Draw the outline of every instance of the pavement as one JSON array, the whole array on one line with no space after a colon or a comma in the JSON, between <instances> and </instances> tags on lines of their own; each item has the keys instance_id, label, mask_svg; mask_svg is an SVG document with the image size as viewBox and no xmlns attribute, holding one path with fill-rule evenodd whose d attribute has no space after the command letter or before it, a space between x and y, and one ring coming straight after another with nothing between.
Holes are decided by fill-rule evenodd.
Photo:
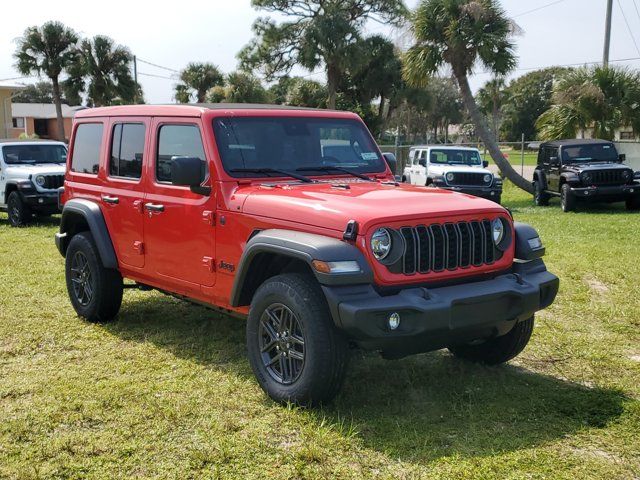
<instances>
[{"instance_id":1,"label":"pavement","mask_svg":"<svg viewBox=\"0 0 640 480\"><path fill-rule=\"evenodd\" d=\"M514 166L514 169L526 179L533 182L533 174L536 166L527 166L525 165L522 171L522 166ZM488 169L494 173L498 173L499 170L496 165L490 165Z\"/></svg>"}]
</instances>

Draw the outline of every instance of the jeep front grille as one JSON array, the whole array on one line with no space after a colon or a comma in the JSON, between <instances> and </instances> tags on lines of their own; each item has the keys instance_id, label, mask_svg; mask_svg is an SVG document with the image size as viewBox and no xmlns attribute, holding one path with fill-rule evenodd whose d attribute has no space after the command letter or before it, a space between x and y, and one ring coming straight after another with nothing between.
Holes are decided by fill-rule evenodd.
<instances>
[{"instance_id":1,"label":"jeep front grille","mask_svg":"<svg viewBox=\"0 0 640 480\"><path fill-rule=\"evenodd\" d=\"M42 188L47 189L57 189L63 186L64 182L64 175L60 174L61 175L44 175L45 182Z\"/></svg>"},{"instance_id":2,"label":"jeep front grille","mask_svg":"<svg viewBox=\"0 0 640 480\"><path fill-rule=\"evenodd\" d=\"M402 270L404 274L426 273L491 264L496 260L491 231L491 225L489 220L439 224L427 226L422 225L415 227L404 227L399 230L405 242L405 250L402 260Z\"/></svg>"},{"instance_id":3,"label":"jeep front grille","mask_svg":"<svg viewBox=\"0 0 640 480\"><path fill-rule=\"evenodd\" d=\"M622 185L628 182L624 179L623 179L622 175L625 170L619 169L615 169L611 170L600 170L588 171L592 179L589 183L593 185L600 185L604 186L609 185Z\"/></svg>"},{"instance_id":4,"label":"jeep front grille","mask_svg":"<svg viewBox=\"0 0 640 480\"><path fill-rule=\"evenodd\" d=\"M453 181L448 181L448 185L463 186L484 186L489 185L484 180L485 173L458 172L454 172L454 177Z\"/></svg>"}]
</instances>

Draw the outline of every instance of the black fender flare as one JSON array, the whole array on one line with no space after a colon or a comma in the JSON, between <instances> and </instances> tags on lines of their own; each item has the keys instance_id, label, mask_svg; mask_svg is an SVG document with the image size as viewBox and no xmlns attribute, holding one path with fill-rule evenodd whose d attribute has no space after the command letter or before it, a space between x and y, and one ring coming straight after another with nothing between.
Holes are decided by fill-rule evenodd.
<instances>
[{"instance_id":1,"label":"black fender flare","mask_svg":"<svg viewBox=\"0 0 640 480\"><path fill-rule=\"evenodd\" d=\"M251 270L251 265L254 259L258 254L269 253L290 257L304 262L309 265L316 278L321 285L341 285L368 284L373 282L373 273L370 266L362 252L354 245L338 239L321 235L280 229L268 229L255 234L247 243L240 259L230 297L230 306L239 307L243 288L247 276ZM316 271L311 264L314 259L327 262L350 261L356 261L360 268L359 272L335 274L327 274Z\"/></svg>"},{"instance_id":2,"label":"black fender flare","mask_svg":"<svg viewBox=\"0 0 640 480\"><path fill-rule=\"evenodd\" d=\"M548 188L547 178L546 175L544 171L538 168L537 167L534 171L534 180L535 182L537 178L541 183L544 191Z\"/></svg>"},{"instance_id":3,"label":"black fender flare","mask_svg":"<svg viewBox=\"0 0 640 480\"><path fill-rule=\"evenodd\" d=\"M560 175L560 184L561 186L564 182L570 185L579 185L580 183L580 177L576 174L572 172L565 172Z\"/></svg>"},{"instance_id":4,"label":"black fender flare","mask_svg":"<svg viewBox=\"0 0 640 480\"><path fill-rule=\"evenodd\" d=\"M515 259L526 262L542 258L545 254L545 248L539 239L539 235L535 228L534 228L528 224L520 222L514 222L515 238Z\"/></svg>"},{"instance_id":5,"label":"black fender flare","mask_svg":"<svg viewBox=\"0 0 640 480\"><path fill-rule=\"evenodd\" d=\"M60 226L60 233L56 234L56 242L61 254L65 256L67 247L70 240L68 233L76 233L74 227L75 220L78 216L82 217L88 226L94 240L104 267L111 269L118 269L118 264L117 257L105 222L104 217L99 205L91 200L83 199L73 199L68 201L64 204Z\"/></svg>"}]
</instances>

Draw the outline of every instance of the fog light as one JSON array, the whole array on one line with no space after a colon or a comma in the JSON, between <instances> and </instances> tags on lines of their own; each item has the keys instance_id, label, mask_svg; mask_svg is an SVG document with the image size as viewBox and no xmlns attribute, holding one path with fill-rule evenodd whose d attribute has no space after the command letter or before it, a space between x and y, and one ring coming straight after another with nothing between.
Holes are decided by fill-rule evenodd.
<instances>
[{"instance_id":1,"label":"fog light","mask_svg":"<svg viewBox=\"0 0 640 480\"><path fill-rule=\"evenodd\" d=\"M400 315L397 312L391 313L388 318L388 325L390 330L395 330L399 327L400 323Z\"/></svg>"}]
</instances>

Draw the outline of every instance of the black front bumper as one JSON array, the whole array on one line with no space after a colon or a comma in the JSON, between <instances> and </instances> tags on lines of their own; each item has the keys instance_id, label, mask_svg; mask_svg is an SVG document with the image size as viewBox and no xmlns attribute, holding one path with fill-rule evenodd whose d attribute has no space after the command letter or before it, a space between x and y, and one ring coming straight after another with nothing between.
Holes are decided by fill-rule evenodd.
<instances>
[{"instance_id":1,"label":"black front bumper","mask_svg":"<svg viewBox=\"0 0 640 480\"><path fill-rule=\"evenodd\" d=\"M488 186L452 186L445 184L437 184L438 188L440 188L471 195L487 199L493 200L497 200L501 196L502 192L502 185L497 186L495 185L487 187Z\"/></svg>"},{"instance_id":2,"label":"black front bumper","mask_svg":"<svg viewBox=\"0 0 640 480\"><path fill-rule=\"evenodd\" d=\"M586 199L595 198L601 201L603 200L612 201L622 201L634 197L640 196L640 183L635 182L631 184L614 186L600 186L578 187L571 187L571 192L577 197Z\"/></svg>"},{"instance_id":3,"label":"black front bumper","mask_svg":"<svg viewBox=\"0 0 640 480\"><path fill-rule=\"evenodd\" d=\"M45 193L39 192L34 188L21 188L20 192L23 202L30 207L31 210L39 212L52 213L56 213L60 211L58 203L58 193L56 192Z\"/></svg>"},{"instance_id":4,"label":"black front bumper","mask_svg":"<svg viewBox=\"0 0 640 480\"><path fill-rule=\"evenodd\" d=\"M547 271L543 261L539 259L526 263L515 263L510 273L487 280L437 288L410 288L393 295L383 296L370 285L336 287L322 286L336 325L362 348L382 351L387 357L396 357L443 348L450 345L508 333L516 322L529 318L536 312L549 306L555 299L559 285L559 279ZM399 328L391 330L388 325L388 316L393 313L398 313L401 319Z\"/></svg>"}]
</instances>

